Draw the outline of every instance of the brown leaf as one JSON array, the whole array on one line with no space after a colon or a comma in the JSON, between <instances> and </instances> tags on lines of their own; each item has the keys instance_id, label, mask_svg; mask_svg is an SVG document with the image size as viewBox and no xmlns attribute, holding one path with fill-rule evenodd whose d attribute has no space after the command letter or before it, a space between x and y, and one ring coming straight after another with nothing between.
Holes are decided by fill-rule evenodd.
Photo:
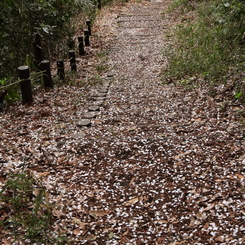
<instances>
[{"instance_id":1,"label":"brown leaf","mask_svg":"<svg viewBox=\"0 0 245 245\"><path fill-rule=\"evenodd\" d=\"M40 193L41 189L39 188L35 188L33 191L33 195L35 195L37 197Z\"/></svg>"},{"instance_id":2,"label":"brown leaf","mask_svg":"<svg viewBox=\"0 0 245 245\"><path fill-rule=\"evenodd\" d=\"M36 174L40 177L45 177L51 173L49 172L44 172L42 173L41 173Z\"/></svg>"},{"instance_id":3,"label":"brown leaf","mask_svg":"<svg viewBox=\"0 0 245 245\"><path fill-rule=\"evenodd\" d=\"M81 230L79 229L75 229L73 232L74 235L79 235L81 232Z\"/></svg>"},{"instance_id":4,"label":"brown leaf","mask_svg":"<svg viewBox=\"0 0 245 245\"><path fill-rule=\"evenodd\" d=\"M125 243L129 243L130 242L128 238L125 236L123 236L120 238L121 242Z\"/></svg>"},{"instance_id":5,"label":"brown leaf","mask_svg":"<svg viewBox=\"0 0 245 245\"><path fill-rule=\"evenodd\" d=\"M224 242L224 238L223 238L220 236L219 236L215 238L215 241L218 242Z\"/></svg>"},{"instance_id":6,"label":"brown leaf","mask_svg":"<svg viewBox=\"0 0 245 245\"><path fill-rule=\"evenodd\" d=\"M89 214L94 217L95 216L101 217L106 215L110 214L110 211L90 211Z\"/></svg>"},{"instance_id":7,"label":"brown leaf","mask_svg":"<svg viewBox=\"0 0 245 245\"><path fill-rule=\"evenodd\" d=\"M133 185L134 181L135 181L135 177L131 177L133 178L130 180L129 186Z\"/></svg>"},{"instance_id":8,"label":"brown leaf","mask_svg":"<svg viewBox=\"0 0 245 245\"><path fill-rule=\"evenodd\" d=\"M128 131L135 131L137 128L137 126L134 126L130 128L129 127Z\"/></svg>"},{"instance_id":9,"label":"brown leaf","mask_svg":"<svg viewBox=\"0 0 245 245\"><path fill-rule=\"evenodd\" d=\"M65 214L61 211L59 210L55 210L55 208L52 212L53 216L57 217L58 218L62 218L60 217L64 215Z\"/></svg>"},{"instance_id":10,"label":"brown leaf","mask_svg":"<svg viewBox=\"0 0 245 245\"><path fill-rule=\"evenodd\" d=\"M209 222L205 223L205 224L202 229L204 230L208 228L209 226Z\"/></svg>"},{"instance_id":11,"label":"brown leaf","mask_svg":"<svg viewBox=\"0 0 245 245\"><path fill-rule=\"evenodd\" d=\"M84 223L79 219L75 217L74 216L73 221L74 223L78 225L80 225Z\"/></svg>"},{"instance_id":12,"label":"brown leaf","mask_svg":"<svg viewBox=\"0 0 245 245\"><path fill-rule=\"evenodd\" d=\"M1 209L0 212L0 220L3 221L7 216L8 218L8 216L7 212L3 209Z\"/></svg>"},{"instance_id":13,"label":"brown leaf","mask_svg":"<svg viewBox=\"0 0 245 245\"><path fill-rule=\"evenodd\" d=\"M216 204L215 202L214 202L210 204L205 208L204 207L203 211L208 211L214 208Z\"/></svg>"},{"instance_id":14,"label":"brown leaf","mask_svg":"<svg viewBox=\"0 0 245 245\"><path fill-rule=\"evenodd\" d=\"M125 206L128 206L136 204L139 200L138 196L137 198L130 199L129 201L125 203Z\"/></svg>"},{"instance_id":15,"label":"brown leaf","mask_svg":"<svg viewBox=\"0 0 245 245\"><path fill-rule=\"evenodd\" d=\"M245 177L242 175L237 173L235 176L238 178L243 179L245 179Z\"/></svg>"}]
</instances>

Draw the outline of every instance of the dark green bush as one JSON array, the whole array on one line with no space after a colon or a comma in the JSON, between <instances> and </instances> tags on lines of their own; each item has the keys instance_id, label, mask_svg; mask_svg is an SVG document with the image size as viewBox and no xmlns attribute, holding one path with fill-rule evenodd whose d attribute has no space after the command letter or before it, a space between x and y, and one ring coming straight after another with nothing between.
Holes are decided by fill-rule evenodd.
<instances>
[{"instance_id":1,"label":"dark green bush","mask_svg":"<svg viewBox=\"0 0 245 245\"><path fill-rule=\"evenodd\" d=\"M84 15L93 10L93 3L89 0L8 0L0 1L0 6L1 10L0 15L0 78L2 78L15 75L17 67L26 63L26 57L34 59L33 50L33 45L36 37L39 36L41 40L45 58L48 58L53 55L57 55L61 52L60 48L57 48L57 44L69 37L73 36L74 32L73 19L82 12L86 12Z\"/></svg>"},{"instance_id":2,"label":"dark green bush","mask_svg":"<svg viewBox=\"0 0 245 245\"><path fill-rule=\"evenodd\" d=\"M185 5L179 4L175 4L178 9L182 7L182 13L186 13L186 11L194 11L195 18L187 19L183 24L179 25L175 33L175 43L169 50L168 54L170 58L169 65L168 75L178 79L187 76L201 76L210 81L219 79L223 76L241 71L244 69L245 33L245 0L214 0L212 1L184 1ZM195 8L189 9L191 3Z\"/></svg>"}]
</instances>

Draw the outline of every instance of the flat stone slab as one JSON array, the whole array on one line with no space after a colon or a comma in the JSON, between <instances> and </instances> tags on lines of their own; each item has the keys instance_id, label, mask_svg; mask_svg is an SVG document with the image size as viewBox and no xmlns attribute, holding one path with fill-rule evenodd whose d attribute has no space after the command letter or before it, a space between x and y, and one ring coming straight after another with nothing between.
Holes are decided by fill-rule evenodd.
<instances>
[{"instance_id":1,"label":"flat stone slab","mask_svg":"<svg viewBox=\"0 0 245 245\"><path fill-rule=\"evenodd\" d=\"M100 90L100 93L105 93L105 95L108 91L108 88L104 88Z\"/></svg>"},{"instance_id":2,"label":"flat stone slab","mask_svg":"<svg viewBox=\"0 0 245 245\"><path fill-rule=\"evenodd\" d=\"M91 126L91 120L87 119L82 119L77 122L77 126L81 127L86 126L88 127Z\"/></svg>"},{"instance_id":3,"label":"flat stone slab","mask_svg":"<svg viewBox=\"0 0 245 245\"><path fill-rule=\"evenodd\" d=\"M105 97L107 93L105 92L104 93L100 93L99 92L98 97Z\"/></svg>"},{"instance_id":4,"label":"flat stone slab","mask_svg":"<svg viewBox=\"0 0 245 245\"><path fill-rule=\"evenodd\" d=\"M91 105L93 106L89 106L88 109L90 111L99 111L100 107L97 105Z\"/></svg>"},{"instance_id":5,"label":"flat stone slab","mask_svg":"<svg viewBox=\"0 0 245 245\"><path fill-rule=\"evenodd\" d=\"M93 104L93 105L98 106L102 106L104 102L104 100L96 100Z\"/></svg>"},{"instance_id":6,"label":"flat stone slab","mask_svg":"<svg viewBox=\"0 0 245 245\"><path fill-rule=\"evenodd\" d=\"M77 133L70 136L75 139L80 138L84 138L85 136L85 134L83 133Z\"/></svg>"},{"instance_id":7,"label":"flat stone slab","mask_svg":"<svg viewBox=\"0 0 245 245\"><path fill-rule=\"evenodd\" d=\"M89 119L95 118L98 114L98 112L96 111L89 111L91 112L84 113L83 117L84 115L84 118Z\"/></svg>"},{"instance_id":8,"label":"flat stone slab","mask_svg":"<svg viewBox=\"0 0 245 245\"><path fill-rule=\"evenodd\" d=\"M107 98L105 97L96 97L95 99L98 101L103 100L103 101Z\"/></svg>"}]
</instances>

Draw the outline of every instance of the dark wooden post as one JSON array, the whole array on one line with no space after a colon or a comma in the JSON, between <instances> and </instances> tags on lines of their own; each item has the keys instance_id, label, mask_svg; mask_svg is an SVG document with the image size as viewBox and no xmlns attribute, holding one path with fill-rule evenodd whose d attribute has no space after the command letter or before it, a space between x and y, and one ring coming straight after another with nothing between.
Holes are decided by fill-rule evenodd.
<instances>
[{"instance_id":1,"label":"dark wooden post","mask_svg":"<svg viewBox=\"0 0 245 245\"><path fill-rule=\"evenodd\" d=\"M39 64L43 59L43 51L41 41L41 36L38 34L36 34L35 37L35 41L33 42L34 54L34 63L36 67L37 68Z\"/></svg>"},{"instance_id":2,"label":"dark wooden post","mask_svg":"<svg viewBox=\"0 0 245 245\"><path fill-rule=\"evenodd\" d=\"M65 76L64 63L64 61L62 60L58 60L57 63L57 73L60 80L64 80Z\"/></svg>"},{"instance_id":3,"label":"dark wooden post","mask_svg":"<svg viewBox=\"0 0 245 245\"><path fill-rule=\"evenodd\" d=\"M85 42L85 46L90 46L89 37L89 33L88 29L84 29L84 34Z\"/></svg>"},{"instance_id":4,"label":"dark wooden post","mask_svg":"<svg viewBox=\"0 0 245 245\"><path fill-rule=\"evenodd\" d=\"M32 92L32 88L31 84L30 77L29 67L27 66L20 66L19 68L18 66L19 77L21 80L20 85L22 97L22 103L23 105L28 103L32 103L33 101Z\"/></svg>"},{"instance_id":5,"label":"dark wooden post","mask_svg":"<svg viewBox=\"0 0 245 245\"><path fill-rule=\"evenodd\" d=\"M74 50L70 50L69 53L70 63L71 69L72 71L76 71L77 70L76 66L75 51Z\"/></svg>"},{"instance_id":6,"label":"dark wooden post","mask_svg":"<svg viewBox=\"0 0 245 245\"><path fill-rule=\"evenodd\" d=\"M74 49L75 47L75 40L71 38L70 38L67 43L67 45L70 49Z\"/></svg>"},{"instance_id":7,"label":"dark wooden post","mask_svg":"<svg viewBox=\"0 0 245 245\"><path fill-rule=\"evenodd\" d=\"M101 0L98 0L98 9L101 9L102 7Z\"/></svg>"},{"instance_id":8,"label":"dark wooden post","mask_svg":"<svg viewBox=\"0 0 245 245\"><path fill-rule=\"evenodd\" d=\"M89 34L91 37L91 21L90 20L86 20L86 23Z\"/></svg>"},{"instance_id":9,"label":"dark wooden post","mask_svg":"<svg viewBox=\"0 0 245 245\"><path fill-rule=\"evenodd\" d=\"M79 48L79 55L85 55L84 47L83 40L83 36L79 36L78 38Z\"/></svg>"},{"instance_id":10,"label":"dark wooden post","mask_svg":"<svg viewBox=\"0 0 245 245\"><path fill-rule=\"evenodd\" d=\"M47 60L42 60L44 61L41 61L40 65L40 69L42 72L42 78L44 83L44 87L46 88L50 88L53 89L53 83L51 75L50 64L51 63Z\"/></svg>"}]
</instances>

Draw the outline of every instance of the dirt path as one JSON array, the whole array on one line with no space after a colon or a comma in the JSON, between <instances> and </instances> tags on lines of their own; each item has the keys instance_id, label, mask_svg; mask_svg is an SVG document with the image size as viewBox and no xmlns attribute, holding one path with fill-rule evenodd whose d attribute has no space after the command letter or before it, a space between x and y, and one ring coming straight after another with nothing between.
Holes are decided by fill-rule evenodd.
<instances>
[{"instance_id":1,"label":"dirt path","mask_svg":"<svg viewBox=\"0 0 245 245\"><path fill-rule=\"evenodd\" d=\"M162 0L129 4L115 19L113 31L115 35L111 48L109 63L113 69L114 79L110 89L105 110L102 115L102 124L99 135L101 139L95 144L101 155L99 164L89 171L91 176L99 175L99 181L98 188L103 190L103 197L98 203L101 207L112 212L104 221L109 223L108 232L112 237L109 241L101 229L94 233L99 244L212 244L218 243L227 244L241 244L245 241L244 232L244 178L242 161L244 157L244 141L239 129L239 121L234 113L237 108L229 108L222 111L218 98L213 99L205 88L197 88L193 90L183 86L162 85L160 73L166 67L166 59L162 52L168 40L165 36L174 20L169 16L163 16L161 12L167 9L167 2Z\"/></svg>"},{"instance_id":2,"label":"dirt path","mask_svg":"<svg viewBox=\"0 0 245 245\"><path fill-rule=\"evenodd\" d=\"M91 90L69 86L56 89L55 93L51 92L38 97L33 107L10 108L6 114L1 115L1 133L2 137L0 153L1 173L0 178L4 181L8 172L17 172L26 166L34 176L42 178L48 192L49 199L54 205L53 215L56 221L53 227L54 231L65 233L75 245L88 244L108 245L115 244L139 245L148 244L162 245L189 244L245 244L244 167L244 137L240 131L239 105L233 104L228 106L221 104L219 98L209 96L207 89L199 87L191 89L187 86L169 84L163 86L160 73L165 69L167 60L162 51L166 47L169 40L165 35L173 26L174 18L167 14L162 15L162 11L166 10L168 1L160 0L125 3L125 7L111 7L100 20L101 36L112 36L108 56L109 74L114 76L105 79L112 80L106 101L100 109L100 115L92 121L91 127L78 127L77 123L85 111L84 107L93 103L92 97L96 92L96 87ZM0 236L5 238L7 244L12 244L7 232ZM84 62L86 56L79 61Z\"/></svg>"}]
</instances>

